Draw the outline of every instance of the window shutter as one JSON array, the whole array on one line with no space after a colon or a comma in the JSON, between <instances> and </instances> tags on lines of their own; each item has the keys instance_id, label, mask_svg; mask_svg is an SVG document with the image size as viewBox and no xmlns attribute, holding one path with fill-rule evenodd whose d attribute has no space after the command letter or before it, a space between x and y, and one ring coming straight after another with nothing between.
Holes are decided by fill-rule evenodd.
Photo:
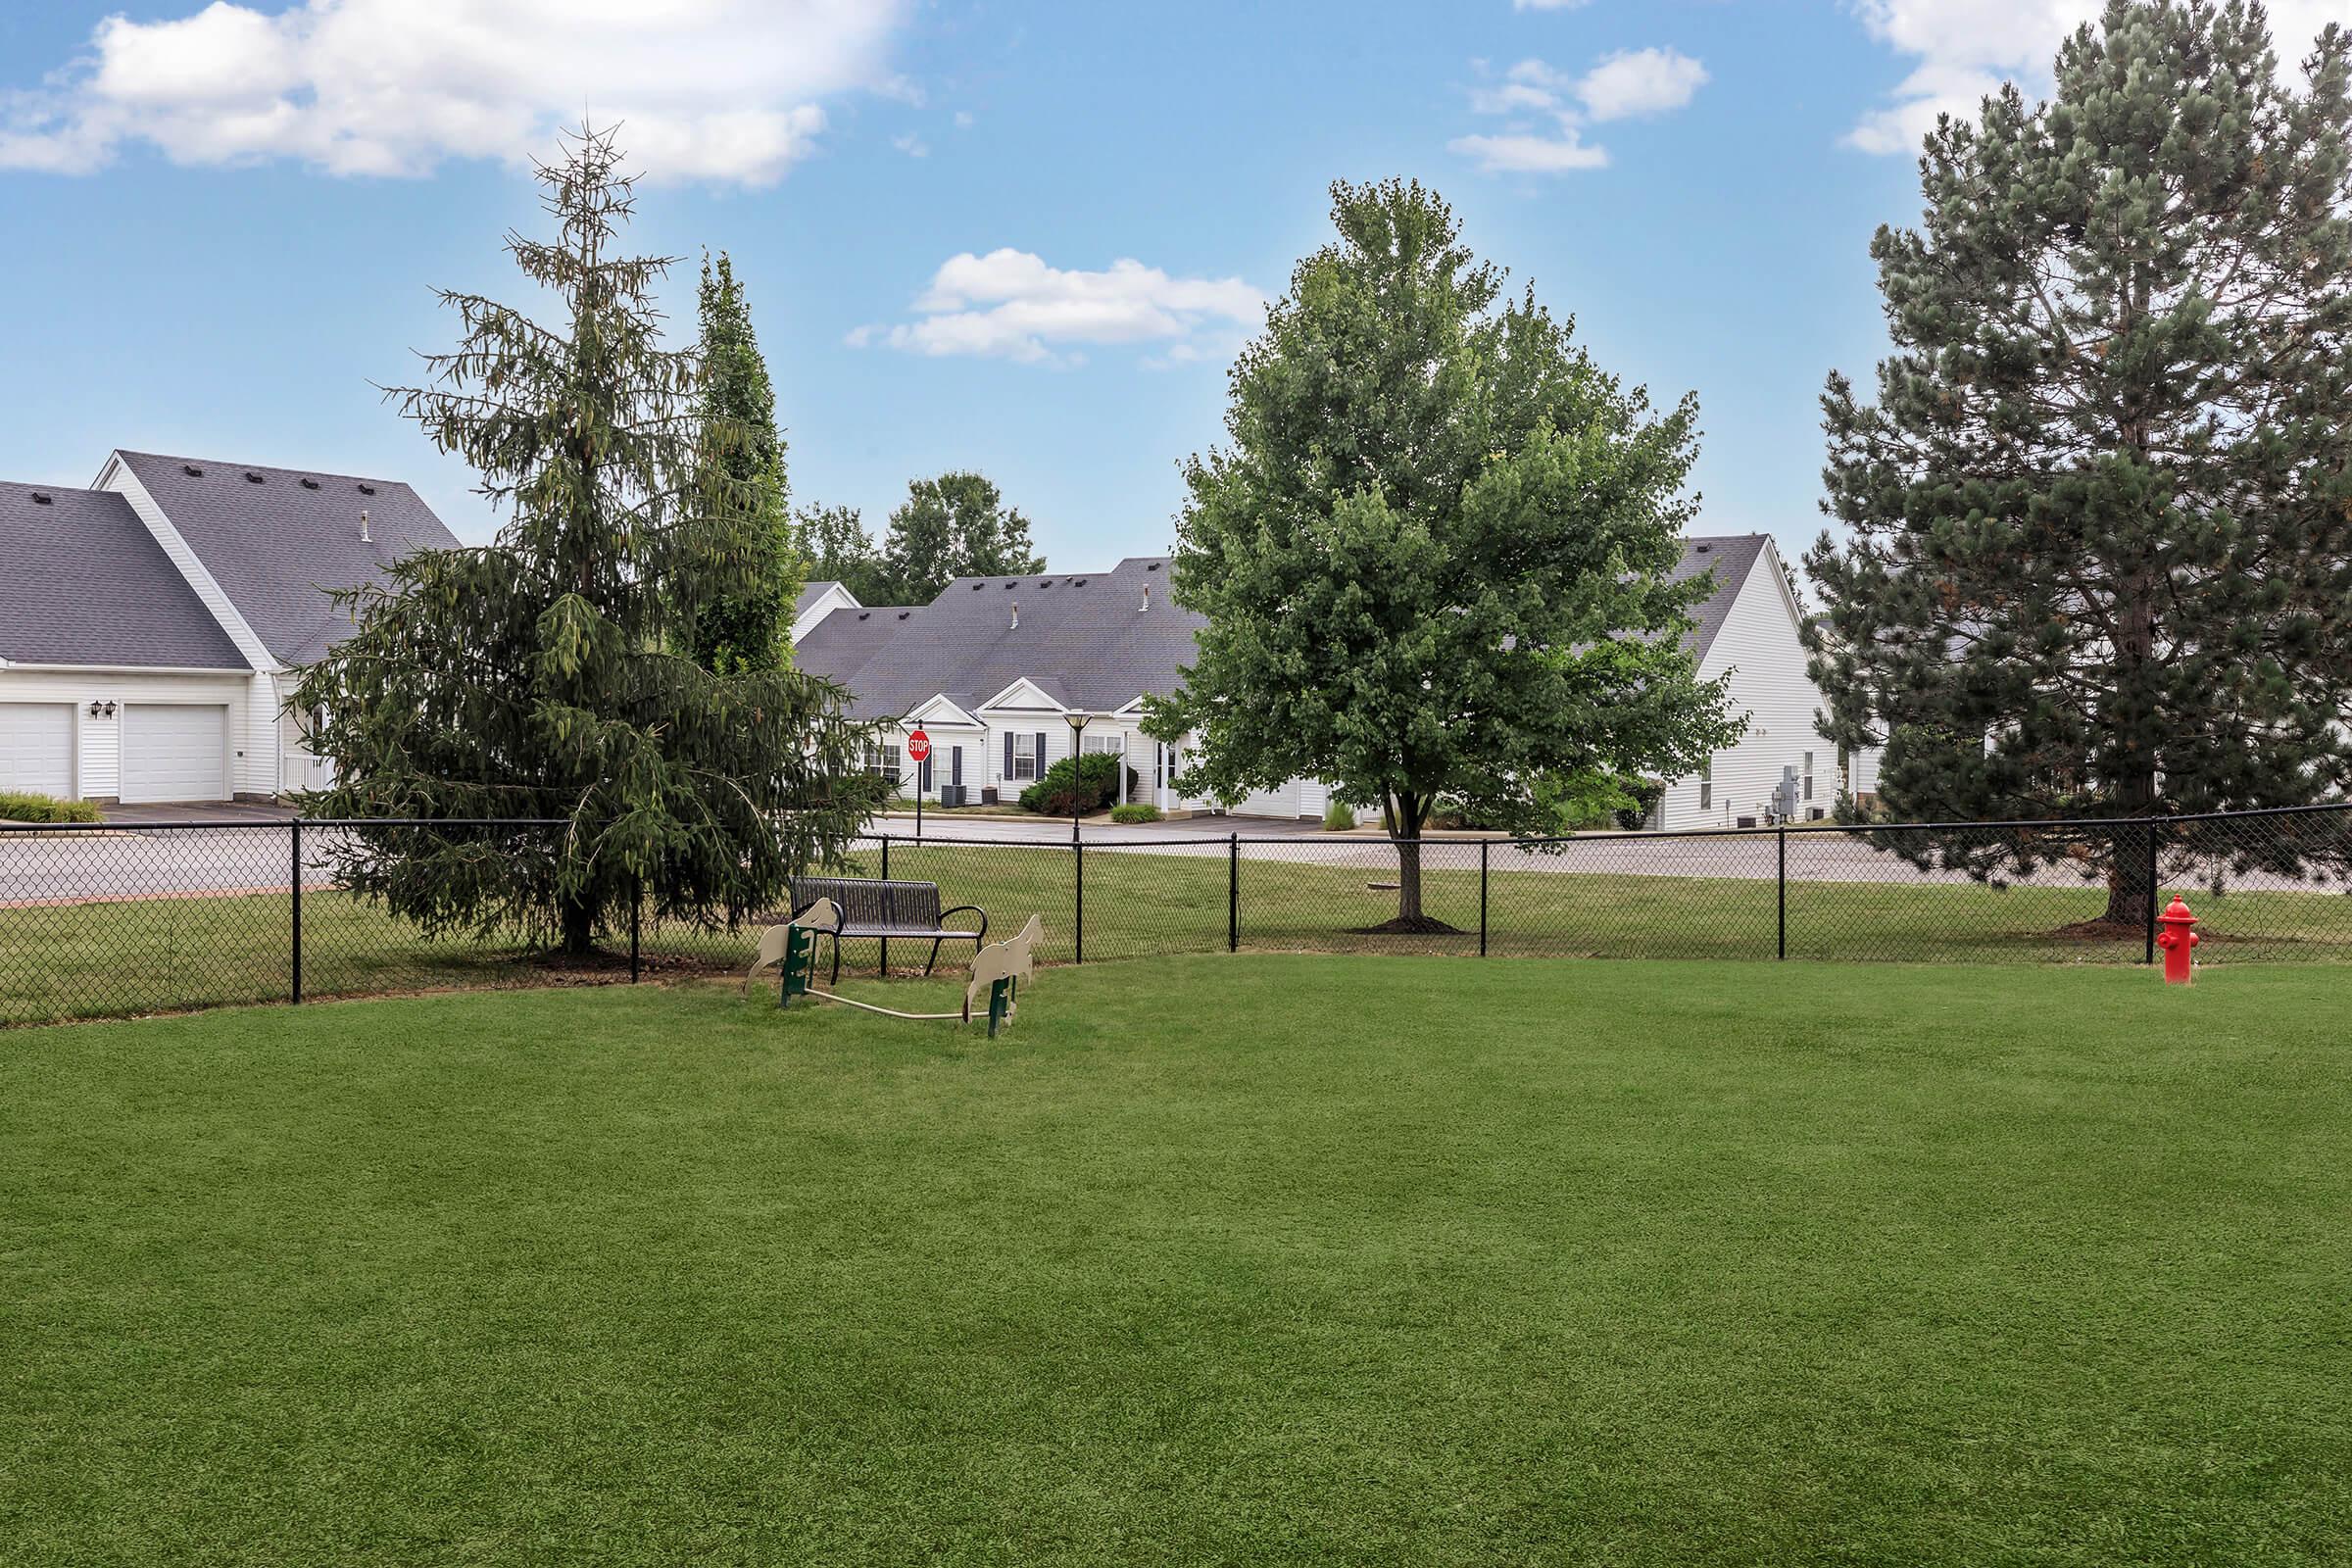
<instances>
[{"instance_id":1,"label":"window shutter","mask_svg":"<svg viewBox=\"0 0 2352 1568\"><path fill-rule=\"evenodd\" d=\"M1014 759L1015 735L1009 731L1004 734L1004 753L1002 776L1004 781L1009 782L1014 778Z\"/></svg>"},{"instance_id":2,"label":"window shutter","mask_svg":"<svg viewBox=\"0 0 2352 1568\"><path fill-rule=\"evenodd\" d=\"M1041 780L1047 772L1047 755L1048 733L1043 731L1035 733L1035 752L1037 775Z\"/></svg>"}]
</instances>

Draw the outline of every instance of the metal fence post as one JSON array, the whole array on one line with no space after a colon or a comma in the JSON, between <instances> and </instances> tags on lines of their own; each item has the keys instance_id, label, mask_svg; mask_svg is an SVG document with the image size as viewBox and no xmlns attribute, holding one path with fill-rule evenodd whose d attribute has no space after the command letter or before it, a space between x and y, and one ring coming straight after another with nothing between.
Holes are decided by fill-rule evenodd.
<instances>
[{"instance_id":1,"label":"metal fence post","mask_svg":"<svg viewBox=\"0 0 2352 1568\"><path fill-rule=\"evenodd\" d=\"M1483 957L1488 956L1489 930L1489 880L1491 841L1482 839L1480 843L1481 858L1480 879L1479 933L1479 955Z\"/></svg>"},{"instance_id":2,"label":"metal fence post","mask_svg":"<svg viewBox=\"0 0 2352 1568\"><path fill-rule=\"evenodd\" d=\"M291 894L291 1002L299 1005L303 1000L303 919L302 897L303 869L301 844L302 819L298 816L290 823Z\"/></svg>"},{"instance_id":3,"label":"metal fence post","mask_svg":"<svg viewBox=\"0 0 2352 1568\"><path fill-rule=\"evenodd\" d=\"M1777 878L1778 892L1778 915L1777 958L1784 960L1787 956L1787 898L1788 888L1787 865L1788 831L1784 824L1777 829L1778 849Z\"/></svg>"},{"instance_id":4,"label":"metal fence post","mask_svg":"<svg viewBox=\"0 0 2352 1568\"><path fill-rule=\"evenodd\" d=\"M886 832L881 835L880 879L887 882L890 878L890 852L891 836ZM883 937L879 943L878 976L888 977L888 939Z\"/></svg>"},{"instance_id":5,"label":"metal fence post","mask_svg":"<svg viewBox=\"0 0 2352 1568\"><path fill-rule=\"evenodd\" d=\"M1083 842L1073 840L1074 867L1074 962L1082 964L1084 959L1084 870Z\"/></svg>"},{"instance_id":6,"label":"metal fence post","mask_svg":"<svg viewBox=\"0 0 2352 1568\"><path fill-rule=\"evenodd\" d=\"M1239 908L1238 831L1229 836L1229 953L1238 952L1239 930Z\"/></svg>"},{"instance_id":7,"label":"metal fence post","mask_svg":"<svg viewBox=\"0 0 2352 1568\"><path fill-rule=\"evenodd\" d=\"M637 873L632 875L632 901L630 914L630 983L639 984L641 964L642 874Z\"/></svg>"},{"instance_id":8,"label":"metal fence post","mask_svg":"<svg viewBox=\"0 0 2352 1568\"><path fill-rule=\"evenodd\" d=\"M2156 957L2156 933L2157 927L2159 864L2159 841L2157 824L2151 819L2146 828L2146 893L2144 928L2145 942L2143 963L2154 964Z\"/></svg>"}]
</instances>

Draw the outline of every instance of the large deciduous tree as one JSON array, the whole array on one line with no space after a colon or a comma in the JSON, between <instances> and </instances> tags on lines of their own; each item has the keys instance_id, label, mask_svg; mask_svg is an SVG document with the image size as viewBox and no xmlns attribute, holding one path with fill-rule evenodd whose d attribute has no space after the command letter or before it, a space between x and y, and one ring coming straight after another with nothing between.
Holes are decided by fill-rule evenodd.
<instances>
[{"instance_id":1,"label":"large deciduous tree","mask_svg":"<svg viewBox=\"0 0 2352 1568\"><path fill-rule=\"evenodd\" d=\"M807 580L837 580L864 605L889 604L891 586L884 562L857 508L840 505L808 505L795 510L796 542L806 564Z\"/></svg>"},{"instance_id":2,"label":"large deciduous tree","mask_svg":"<svg viewBox=\"0 0 2352 1568\"><path fill-rule=\"evenodd\" d=\"M883 574L892 598L902 604L927 604L959 575L1032 575L1045 569L1045 560L1032 551L1028 520L1018 510L1005 505L998 485L975 471L956 471L910 482L907 500L891 513L883 552Z\"/></svg>"},{"instance_id":3,"label":"large deciduous tree","mask_svg":"<svg viewBox=\"0 0 2352 1568\"><path fill-rule=\"evenodd\" d=\"M430 930L525 931L578 955L642 894L658 914L716 924L773 906L792 871L834 856L860 824L874 793L857 767L866 731L844 716L839 689L784 668L716 673L672 651L678 604L709 604L758 592L748 537L768 524L744 486L707 482L713 450L756 450L759 433L696 400L704 365L695 351L663 349L651 290L673 262L616 252L633 201L611 133L582 129L563 164L539 169L553 239L509 235L508 249L523 273L561 303L564 319L551 326L477 294L445 293L463 327L456 350L427 357L427 383L389 394L439 445L478 469L481 493L508 514L493 546L413 554L390 566L385 582L342 595L357 629L301 677L293 703L321 716L316 745L337 769L313 810L337 817L562 819L561 831L378 830L330 838L341 876Z\"/></svg>"},{"instance_id":4,"label":"large deciduous tree","mask_svg":"<svg viewBox=\"0 0 2352 1568\"><path fill-rule=\"evenodd\" d=\"M1379 802L1400 857L1399 930L1433 927L1421 905L1420 832L1442 798L1485 821L1540 831L1557 815L1548 783L1606 773L1683 772L1738 733L1720 683L1700 682L1681 635L1706 581L1671 582L1693 501L1684 490L1695 444L1692 402L1661 415L1595 366L1531 294L1505 300L1500 273L1463 248L1450 208L1418 184L1334 185L1335 242L1305 258L1230 374L1229 447L1187 463L1172 595L1208 620L1179 693L1152 708L1155 730L1196 736L1185 787L1228 800L1300 775L1325 779L1347 800Z\"/></svg>"},{"instance_id":5,"label":"large deciduous tree","mask_svg":"<svg viewBox=\"0 0 2352 1568\"><path fill-rule=\"evenodd\" d=\"M722 673L769 669L790 662L791 610L803 583L801 552L788 509L784 443L776 428L773 387L754 330L747 298L725 252L713 262L706 255L699 286L700 353L698 407L710 442L702 461L702 514L721 519L714 549L742 551L737 572L742 586L707 603L686 602L678 606L686 648L703 666Z\"/></svg>"},{"instance_id":6,"label":"large deciduous tree","mask_svg":"<svg viewBox=\"0 0 2352 1568\"><path fill-rule=\"evenodd\" d=\"M1934 820L2141 815L2303 804L2340 792L2352 774L2352 122L2346 35L2332 26L2310 54L2305 90L2281 80L2256 5L2111 0L2099 24L2079 29L2057 57L2054 98L2030 107L2013 87L1986 101L1976 123L1945 120L1925 143L1923 227L1880 230L1873 244L1895 353L1881 366L1875 405L1833 375L1826 396L1828 512L1851 532L1807 556L1825 607L1812 668L1833 703L1827 730L1843 747L1887 742L1879 792L1894 812ZM1995 875L2033 867L2040 840L1981 835L1945 845L1913 840L1915 857ZM2139 922L2151 897L2144 842L2099 845L2113 922Z\"/></svg>"}]
</instances>

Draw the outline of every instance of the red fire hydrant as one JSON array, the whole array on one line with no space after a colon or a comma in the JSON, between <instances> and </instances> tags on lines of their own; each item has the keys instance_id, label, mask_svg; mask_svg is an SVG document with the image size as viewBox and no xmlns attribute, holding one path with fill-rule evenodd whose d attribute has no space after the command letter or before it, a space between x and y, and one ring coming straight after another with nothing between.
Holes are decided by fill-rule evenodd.
<instances>
[{"instance_id":1,"label":"red fire hydrant","mask_svg":"<svg viewBox=\"0 0 2352 1568\"><path fill-rule=\"evenodd\" d=\"M2189 984L2192 980L2192 951L2202 940L2193 929L2197 919L2177 894L2171 904L2158 917L2163 929L2156 939L2156 945L2165 952L2165 979L2167 984Z\"/></svg>"}]
</instances>

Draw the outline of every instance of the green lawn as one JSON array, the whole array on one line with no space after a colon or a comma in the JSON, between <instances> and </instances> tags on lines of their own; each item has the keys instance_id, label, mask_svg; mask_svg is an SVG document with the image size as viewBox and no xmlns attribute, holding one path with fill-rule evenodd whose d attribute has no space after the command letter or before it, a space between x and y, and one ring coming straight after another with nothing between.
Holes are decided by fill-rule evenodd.
<instances>
[{"instance_id":1,"label":"green lawn","mask_svg":"<svg viewBox=\"0 0 2352 1568\"><path fill-rule=\"evenodd\" d=\"M0 1060L0 1562L36 1564L1509 1563L2323 1563L2352 1557L2352 1091L2341 970L2224 966L2182 992L2131 968L1511 963L1395 957L1200 957L1048 971L1002 1040L692 986L452 996L10 1032ZM945 988L899 985L886 996L944 1004Z\"/></svg>"},{"instance_id":2,"label":"green lawn","mask_svg":"<svg viewBox=\"0 0 2352 1568\"><path fill-rule=\"evenodd\" d=\"M0 1024L119 1015L284 998L290 989L288 899L279 894L0 909ZM2139 938L2087 942L2050 934L2102 912L2104 890L1796 880L1788 889L1788 952L1795 959L2129 963L2143 956ZM1489 952L1501 956L1746 959L1772 956L1779 938L1778 889L1769 879L1495 870L1488 877ZM1428 848L1425 907L1463 930L1461 937L1363 935L1396 911L1396 893L1373 887L1395 873L1329 861L1362 847L1307 841L1288 859L1242 859L1240 938L1245 949L1281 952L1475 953L1481 901L1476 846L1437 841ZM412 928L343 895L316 892L305 897L305 988L314 998L545 981L514 943L425 942ZM1229 867L1224 856L1095 851L1086 854L1085 956L1098 959L1223 951L1228 941ZM1066 850L899 843L892 846L891 875L937 881L948 904L980 904L1004 932L1042 912L1051 962L1075 957L1072 859ZM2224 899L2187 889L2206 922L2205 963L2352 961L2352 900L2339 893L2234 893ZM648 926L644 945L655 965L737 968L748 962L752 937ZM880 956L873 943L846 944L845 963L871 972ZM895 964L918 963L928 948L898 945ZM854 868L875 875L882 858L868 851Z\"/></svg>"}]
</instances>

